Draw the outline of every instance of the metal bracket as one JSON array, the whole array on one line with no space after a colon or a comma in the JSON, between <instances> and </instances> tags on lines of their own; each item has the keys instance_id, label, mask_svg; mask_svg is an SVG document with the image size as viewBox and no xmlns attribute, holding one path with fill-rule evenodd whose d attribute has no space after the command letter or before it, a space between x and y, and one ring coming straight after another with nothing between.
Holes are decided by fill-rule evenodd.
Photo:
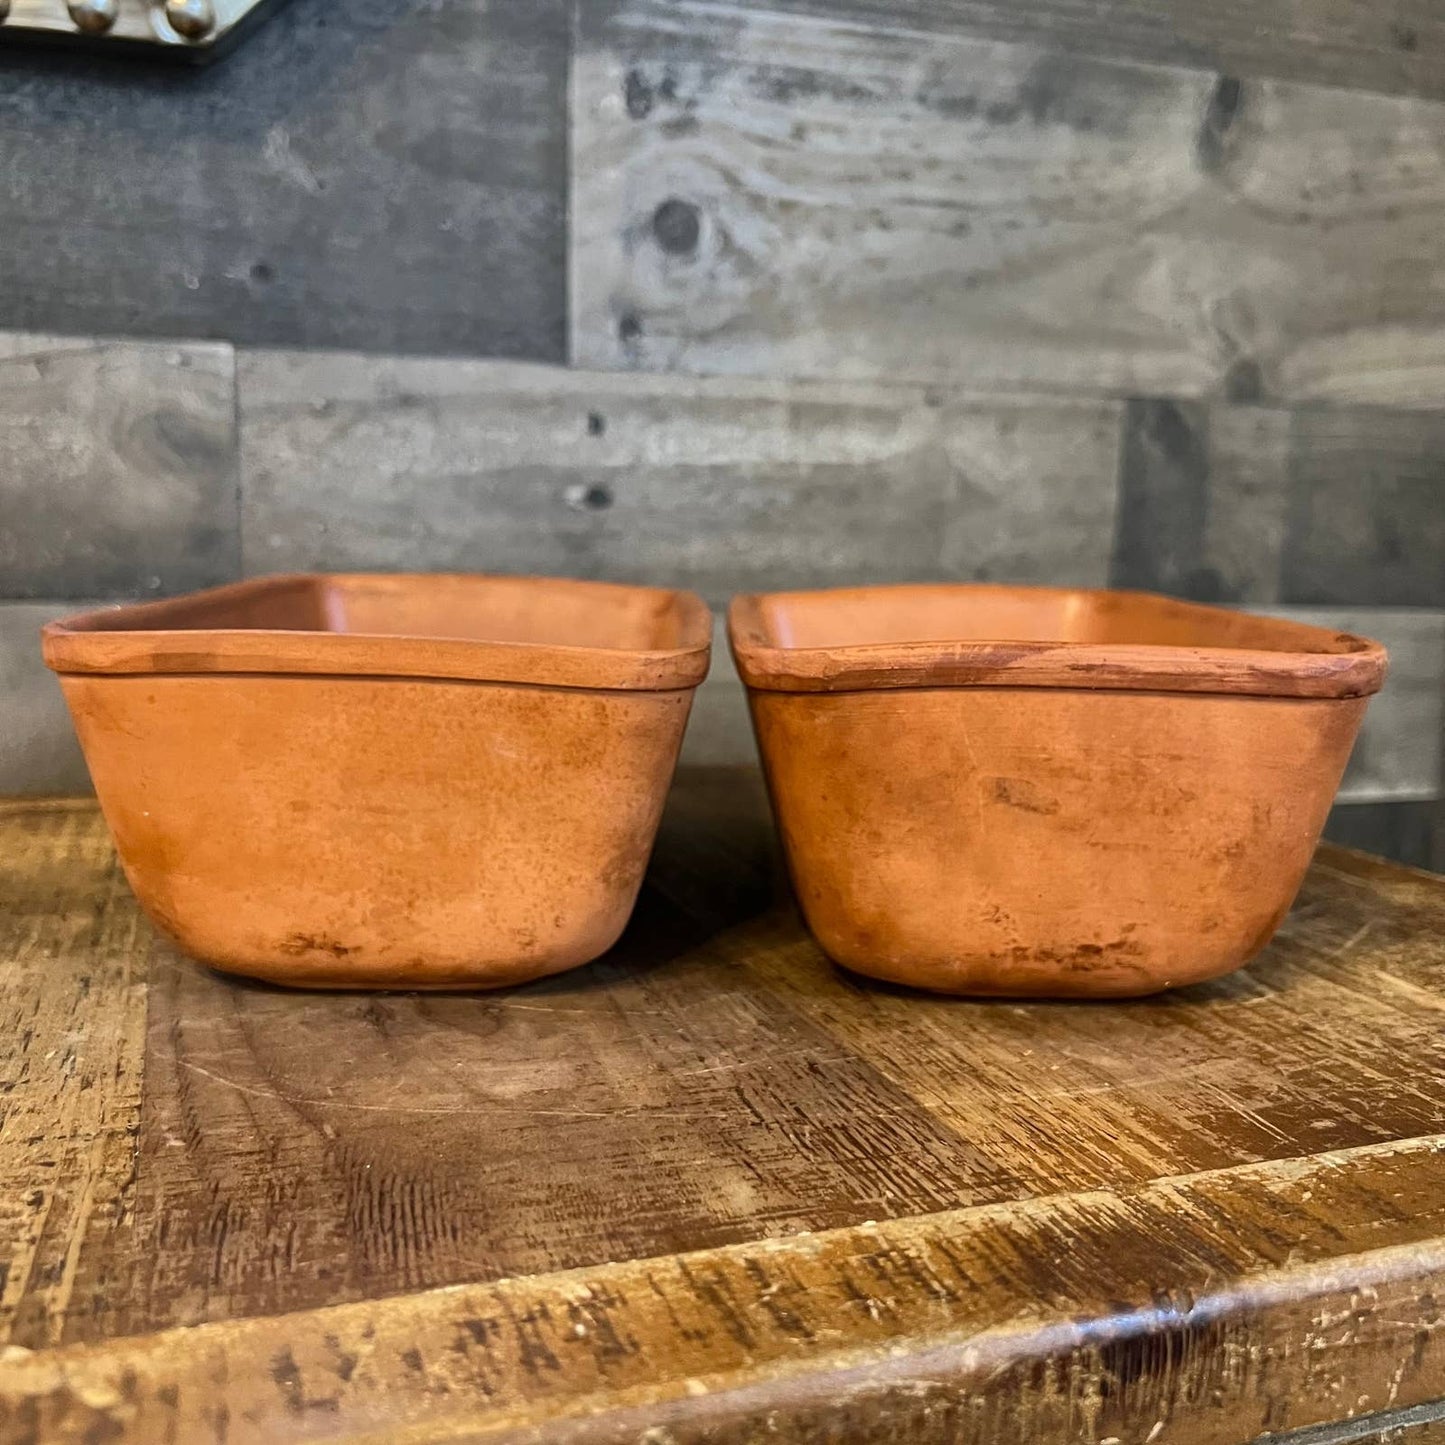
<instances>
[{"instance_id":1,"label":"metal bracket","mask_svg":"<svg viewBox=\"0 0 1445 1445\"><path fill-rule=\"evenodd\" d=\"M150 54L204 64L225 52L240 34L278 0L0 0L0 46L14 42L49 44L79 44L135 54Z\"/></svg>"}]
</instances>

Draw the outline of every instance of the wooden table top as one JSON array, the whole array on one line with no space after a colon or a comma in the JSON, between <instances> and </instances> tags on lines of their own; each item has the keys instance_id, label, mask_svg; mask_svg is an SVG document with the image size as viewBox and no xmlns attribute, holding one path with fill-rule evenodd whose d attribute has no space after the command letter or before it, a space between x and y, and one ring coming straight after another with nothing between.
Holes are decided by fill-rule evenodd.
<instances>
[{"instance_id":1,"label":"wooden table top","mask_svg":"<svg viewBox=\"0 0 1445 1445\"><path fill-rule=\"evenodd\" d=\"M1225 1442L1445 1397L1445 880L1325 847L1287 924L1259 962L1236 976L1160 998L1109 1005L952 1001L874 985L835 971L807 938L780 886L762 791L751 773L689 773L679 779L634 924L614 953L590 968L505 993L453 996L290 993L212 975L157 941L138 913L91 802L0 802L0 1344L0 1441L295 1441L754 1441Z\"/></svg>"}]
</instances>

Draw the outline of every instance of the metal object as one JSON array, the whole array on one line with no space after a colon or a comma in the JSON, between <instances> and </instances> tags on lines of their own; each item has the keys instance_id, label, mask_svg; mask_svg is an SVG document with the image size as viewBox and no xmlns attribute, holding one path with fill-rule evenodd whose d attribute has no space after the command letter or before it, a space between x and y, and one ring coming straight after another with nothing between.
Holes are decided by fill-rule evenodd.
<instances>
[{"instance_id":1,"label":"metal object","mask_svg":"<svg viewBox=\"0 0 1445 1445\"><path fill-rule=\"evenodd\" d=\"M216 12L211 0L164 0L163 11L164 17L172 29L184 39L193 42L201 41L216 28Z\"/></svg>"},{"instance_id":2,"label":"metal object","mask_svg":"<svg viewBox=\"0 0 1445 1445\"><path fill-rule=\"evenodd\" d=\"M76 44L135 54L151 54L203 62L217 57L279 0L0 0L0 47L17 43Z\"/></svg>"},{"instance_id":3,"label":"metal object","mask_svg":"<svg viewBox=\"0 0 1445 1445\"><path fill-rule=\"evenodd\" d=\"M114 25L119 12L118 0L69 0L67 10L75 28L86 35L99 35L108 32Z\"/></svg>"}]
</instances>

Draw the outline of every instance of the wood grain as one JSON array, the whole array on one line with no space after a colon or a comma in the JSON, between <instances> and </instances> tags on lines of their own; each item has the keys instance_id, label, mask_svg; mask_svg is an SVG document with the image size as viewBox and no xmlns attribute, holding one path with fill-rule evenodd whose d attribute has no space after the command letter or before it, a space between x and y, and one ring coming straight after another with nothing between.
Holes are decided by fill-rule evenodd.
<instances>
[{"instance_id":1,"label":"wood grain","mask_svg":"<svg viewBox=\"0 0 1445 1445\"><path fill-rule=\"evenodd\" d=\"M1438 413L1401 414L1329 408L1307 408L1294 416L1291 467L1291 512L1282 559L1281 596L1287 601L1322 605L1445 608L1445 415Z\"/></svg>"},{"instance_id":2,"label":"wood grain","mask_svg":"<svg viewBox=\"0 0 1445 1445\"><path fill-rule=\"evenodd\" d=\"M87 1306L75 1293L77 1271L87 1243L114 1233L122 1223L136 1155L145 1011L145 961L149 937L91 802L0 802L0 804L0 1111L0 1342L34 1347L52 1343Z\"/></svg>"},{"instance_id":3,"label":"wood grain","mask_svg":"<svg viewBox=\"0 0 1445 1445\"><path fill-rule=\"evenodd\" d=\"M1212 1445L1382 1407L1414 1405L1439 1390L1442 1365L1435 1294L1445 1276L1438 1186L1444 1145L1427 1141L1174 1180L1123 1195L1101 1190L1004 1209L986 1207L697 1253L445 1290L61 1350L0 1365L0 1439L225 1441L232 1445L296 1438L362 1441L694 1442L885 1440L1013 1445L1109 1439Z\"/></svg>"},{"instance_id":4,"label":"wood grain","mask_svg":"<svg viewBox=\"0 0 1445 1445\"><path fill-rule=\"evenodd\" d=\"M1445 608L1445 506L1445 416L1437 412L1402 412L1360 407L1302 407L1293 410L1144 398L1127 404L1122 451L1119 532L1110 578L1115 585L1161 590L1206 601Z\"/></svg>"},{"instance_id":5,"label":"wood grain","mask_svg":"<svg viewBox=\"0 0 1445 1445\"><path fill-rule=\"evenodd\" d=\"M185 590L233 579L239 566L240 540L237 506L234 364L229 346L70 339L0 332L0 598L122 597Z\"/></svg>"},{"instance_id":6,"label":"wood grain","mask_svg":"<svg viewBox=\"0 0 1445 1445\"><path fill-rule=\"evenodd\" d=\"M701 372L892 378L1117 394L1351 400L1438 407L1445 329L1429 283L1445 190L1440 103L1098 60L1069 50L858 26L841 20L732 7L634 2L585 11L573 73L572 356L587 365Z\"/></svg>"},{"instance_id":7,"label":"wood grain","mask_svg":"<svg viewBox=\"0 0 1445 1445\"><path fill-rule=\"evenodd\" d=\"M1383 8L1363 0L1212 0L1207 5L1151 0L923 0L758 0L758 8L845 18L853 22L1036 43L1080 53L1202 68L1234 75L1286 79L1389 92L1445 97L1445 81L1440 62L1445 52L1445 24L1429 0L1403 0Z\"/></svg>"},{"instance_id":8,"label":"wood grain","mask_svg":"<svg viewBox=\"0 0 1445 1445\"><path fill-rule=\"evenodd\" d=\"M47 795L88 792L89 777L58 682L42 663L39 632L45 623L92 605L78 600L72 603L0 602L0 795Z\"/></svg>"},{"instance_id":9,"label":"wood grain","mask_svg":"<svg viewBox=\"0 0 1445 1445\"><path fill-rule=\"evenodd\" d=\"M1292 412L1270 408L1215 405L1194 401L1153 398L1131 400L1126 411L1121 463L1119 521L1110 585L1163 592L1196 600L1230 603L1275 603L1281 600L1281 575L1286 526L1290 518L1290 463L1293 441Z\"/></svg>"},{"instance_id":10,"label":"wood grain","mask_svg":"<svg viewBox=\"0 0 1445 1445\"><path fill-rule=\"evenodd\" d=\"M973 397L918 388L622 376L509 364L248 351L239 358L245 570L365 568L536 571L693 587L716 605L749 588L949 577L1097 583L1106 576L1114 522L1120 412L1112 403Z\"/></svg>"},{"instance_id":11,"label":"wood grain","mask_svg":"<svg viewBox=\"0 0 1445 1445\"><path fill-rule=\"evenodd\" d=\"M1219 1442L1419 1404L1445 1393L1436 1299L1445 1285L1445 1061L1436 1020L1445 988L1445 883L1339 850L1323 850L1282 933L1249 971L1160 999L1100 1007L934 999L855 981L827 965L785 902L756 775L716 769L679 780L633 929L607 960L569 977L491 996L305 995L226 981L155 945L118 880L97 814L85 804L7 804L0 812L4 878L0 971L8 1014L2 1197L26 1201L1 1218L12 1264L5 1297L14 1349L0 1361L0 1440L682 1441L823 1440Z\"/></svg>"},{"instance_id":12,"label":"wood grain","mask_svg":"<svg viewBox=\"0 0 1445 1445\"><path fill-rule=\"evenodd\" d=\"M859 1059L789 1014L770 1012L751 990L728 989L717 957L679 945L663 904L649 899L637 929L605 962L565 981L487 997L301 999L278 991L238 988L167 955L153 970L137 1225L129 1238L82 1287L109 1310L79 1319L73 1339L291 1309L447 1284L706 1248L716 1244L1012 1195L1008 1172L929 1119ZM309 1047L323 1029L326 1048Z\"/></svg>"},{"instance_id":13,"label":"wood grain","mask_svg":"<svg viewBox=\"0 0 1445 1445\"><path fill-rule=\"evenodd\" d=\"M0 51L0 326L49 332L221 338L229 341L561 358L564 346L565 89L568 0L485 0L437 7L426 0L297 0L269 18L222 64L199 71L116 65L111 58Z\"/></svg>"}]
</instances>

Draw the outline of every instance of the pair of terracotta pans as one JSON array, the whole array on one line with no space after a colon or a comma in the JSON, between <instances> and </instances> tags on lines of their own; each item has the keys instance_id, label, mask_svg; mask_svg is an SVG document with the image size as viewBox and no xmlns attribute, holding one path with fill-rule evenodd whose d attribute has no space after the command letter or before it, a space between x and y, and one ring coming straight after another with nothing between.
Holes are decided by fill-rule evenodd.
<instances>
[{"instance_id":1,"label":"pair of terracotta pans","mask_svg":"<svg viewBox=\"0 0 1445 1445\"><path fill-rule=\"evenodd\" d=\"M175 599L92 612L45 628L44 658L60 678L123 866L148 915L185 951L218 968L304 987L459 989L512 984L588 963L614 943L634 906L696 689L709 668L710 612L691 592L552 579L442 575L310 575L258 579ZM1299 887L1386 656L1378 644L1345 634L1139 593L948 584L738 596L728 624L797 897L818 943L840 965L884 979L954 994L1133 996L1209 978L1245 964L1274 933Z\"/></svg>"}]
</instances>

